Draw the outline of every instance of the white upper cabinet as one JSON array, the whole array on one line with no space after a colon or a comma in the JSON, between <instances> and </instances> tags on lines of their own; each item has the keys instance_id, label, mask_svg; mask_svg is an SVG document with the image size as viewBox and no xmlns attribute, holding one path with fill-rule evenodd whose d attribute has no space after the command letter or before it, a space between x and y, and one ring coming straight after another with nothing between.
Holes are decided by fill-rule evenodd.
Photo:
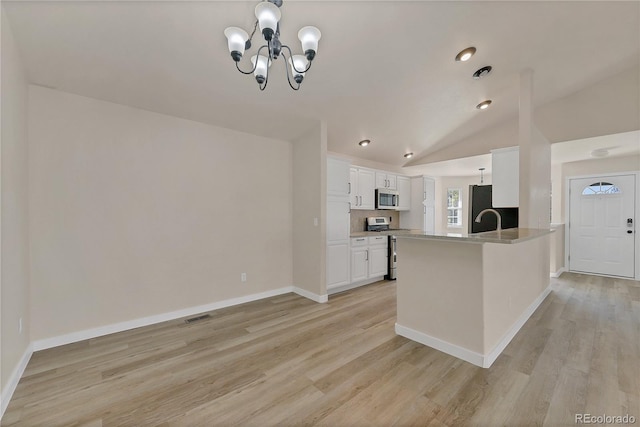
<instances>
[{"instance_id":1,"label":"white upper cabinet","mask_svg":"<svg viewBox=\"0 0 640 427\"><path fill-rule=\"evenodd\" d=\"M352 168L350 170L351 194L351 209L364 210L375 210L375 175L373 170L361 168Z\"/></svg>"},{"instance_id":2,"label":"white upper cabinet","mask_svg":"<svg viewBox=\"0 0 640 427\"><path fill-rule=\"evenodd\" d=\"M427 233L435 233L435 180L431 178L427 177L423 177L423 196L424 198L422 204L423 204L424 220L423 231Z\"/></svg>"},{"instance_id":3,"label":"white upper cabinet","mask_svg":"<svg viewBox=\"0 0 640 427\"><path fill-rule=\"evenodd\" d=\"M400 228L421 229L428 233L434 233L435 229L435 180L432 178L422 176L410 178L410 187L411 193L410 210L405 210L400 212ZM400 180L398 182L399 188L401 187ZM402 204L402 195L400 201Z\"/></svg>"},{"instance_id":4,"label":"white upper cabinet","mask_svg":"<svg viewBox=\"0 0 640 427\"><path fill-rule=\"evenodd\" d=\"M396 175L390 174L383 172L376 172L375 175L376 184L375 188L383 188L387 189L396 190L397 188L397 179Z\"/></svg>"},{"instance_id":5,"label":"white upper cabinet","mask_svg":"<svg viewBox=\"0 0 640 427\"><path fill-rule=\"evenodd\" d=\"M398 206L397 210L402 211L410 210L411 206L411 182L409 177L397 176L396 182L397 186L397 190L399 195Z\"/></svg>"},{"instance_id":6,"label":"white upper cabinet","mask_svg":"<svg viewBox=\"0 0 640 427\"><path fill-rule=\"evenodd\" d=\"M327 159L327 195L348 195L350 188L350 162L351 161L329 157Z\"/></svg>"},{"instance_id":7,"label":"white upper cabinet","mask_svg":"<svg viewBox=\"0 0 640 427\"><path fill-rule=\"evenodd\" d=\"M492 158L492 203L493 207L519 207L519 147L510 147L508 148L491 150Z\"/></svg>"}]
</instances>

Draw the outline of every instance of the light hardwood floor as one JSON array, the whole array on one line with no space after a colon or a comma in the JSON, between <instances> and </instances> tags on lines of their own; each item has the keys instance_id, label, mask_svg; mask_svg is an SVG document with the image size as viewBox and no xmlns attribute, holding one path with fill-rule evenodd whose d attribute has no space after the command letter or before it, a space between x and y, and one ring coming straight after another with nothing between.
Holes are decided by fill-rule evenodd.
<instances>
[{"instance_id":1,"label":"light hardwood floor","mask_svg":"<svg viewBox=\"0 0 640 427\"><path fill-rule=\"evenodd\" d=\"M618 415L632 414L640 425L640 282L565 273L560 279L552 279L552 292L489 370L483 369L395 335L395 283L383 282L332 296L327 304L316 304L292 293L213 312L210 319L187 325L181 319L34 353L2 421L2 426L264 426L276 425L371 426L413 425L418 426L492 426L575 425L575 413Z\"/></svg>"}]
</instances>

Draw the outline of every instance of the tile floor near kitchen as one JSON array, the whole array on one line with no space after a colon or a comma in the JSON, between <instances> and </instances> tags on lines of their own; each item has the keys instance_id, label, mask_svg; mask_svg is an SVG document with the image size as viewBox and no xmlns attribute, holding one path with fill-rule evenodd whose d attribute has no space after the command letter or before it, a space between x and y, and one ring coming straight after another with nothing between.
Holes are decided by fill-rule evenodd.
<instances>
[{"instance_id":1,"label":"tile floor near kitchen","mask_svg":"<svg viewBox=\"0 0 640 427\"><path fill-rule=\"evenodd\" d=\"M202 426L231 425L254 426L322 425L331 426L368 425L467 425L482 426L575 425L576 414L633 416L640 423L640 282L567 273L551 282L554 289L490 369L482 369L394 334L396 283L381 282L332 296L327 304L316 304L293 293L211 312L211 318L190 324L177 320L34 353L4 417L1 426L138 426L149 425Z\"/></svg>"}]
</instances>

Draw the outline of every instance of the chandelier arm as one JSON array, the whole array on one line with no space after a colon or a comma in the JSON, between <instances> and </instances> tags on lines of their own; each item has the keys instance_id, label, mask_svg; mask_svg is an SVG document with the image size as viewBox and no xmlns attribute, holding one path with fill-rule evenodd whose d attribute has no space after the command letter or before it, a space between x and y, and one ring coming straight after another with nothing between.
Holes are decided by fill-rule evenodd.
<instances>
[{"instance_id":1,"label":"chandelier arm","mask_svg":"<svg viewBox=\"0 0 640 427\"><path fill-rule=\"evenodd\" d=\"M267 45L263 46L259 49L260 52L260 50L266 46L268 50L267 65L265 78L264 85L260 86L259 87L262 92L266 89L268 82L269 75L269 71L270 67L269 64L271 60L271 48L269 42ZM256 65L258 63L257 59L256 61ZM258 51L258 56L259 54L259 52Z\"/></svg>"},{"instance_id":2,"label":"chandelier arm","mask_svg":"<svg viewBox=\"0 0 640 427\"><path fill-rule=\"evenodd\" d=\"M293 63L293 59L292 61L292 65L296 72L301 73L305 73L311 68L312 60L310 60L308 61L308 65L305 70L298 70ZM290 57L292 58L293 56L292 52L289 46L283 44L282 47L283 49L287 49L289 52Z\"/></svg>"},{"instance_id":3,"label":"chandelier arm","mask_svg":"<svg viewBox=\"0 0 640 427\"><path fill-rule=\"evenodd\" d=\"M286 55L283 51L282 55L285 60L285 67L287 79L289 85L293 90L297 90L296 91L300 89L301 84L299 82L297 87L294 87L291 82L287 64L286 57ZM292 59L291 62L292 63L293 63Z\"/></svg>"},{"instance_id":4,"label":"chandelier arm","mask_svg":"<svg viewBox=\"0 0 640 427\"><path fill-rule=\"evenodd\" d=\"M237 70L243 74L247 75L252 74L255 70L255 65L254 68L252 70L248 71L244 71L241 69L240 68L238 64L240 63L236 62L235 62Z\"/></svg>"},{"instance_id":5,"label":"chandelier arm","mask_svg":"<svg viewBox=\"0 0 640 427\"><path fill-rule=\"evenodd\" d=\"M247 75L251 74L256 70L258 61L256 61L256 63L250 71L244 71L239 67L238 62L235 62L237 70L241 72L243 74ZM264 45L259 48L257 54L255 55L259 55L261 50L265 47L267 47L267 45Z\"/></svg>"}]
</instances>

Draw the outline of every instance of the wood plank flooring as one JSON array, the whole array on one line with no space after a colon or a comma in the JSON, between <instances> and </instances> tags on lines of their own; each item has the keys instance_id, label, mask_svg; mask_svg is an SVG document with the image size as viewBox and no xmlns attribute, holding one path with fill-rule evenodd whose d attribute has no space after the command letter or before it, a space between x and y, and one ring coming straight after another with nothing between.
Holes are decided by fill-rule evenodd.
<instances>
[{"instance_id":1,"label":"wood plank flooring","mask_svg":"<svg viewBox=\"0 0 640 427\"><path fill-rule=\"evenodd\" d=\"M575 413L633 415L640 425L640 282L565 273L560 279L552 279L552 292L490 369L482 369L394 334L396 314L395 283L382 282L333 296L327 304L316 304L293 293L211 312L211 318L191 324L176 320L34 353L2 420L2 426L337 426L496 426L575 425Z\"/></svg>"}]
</instances>

